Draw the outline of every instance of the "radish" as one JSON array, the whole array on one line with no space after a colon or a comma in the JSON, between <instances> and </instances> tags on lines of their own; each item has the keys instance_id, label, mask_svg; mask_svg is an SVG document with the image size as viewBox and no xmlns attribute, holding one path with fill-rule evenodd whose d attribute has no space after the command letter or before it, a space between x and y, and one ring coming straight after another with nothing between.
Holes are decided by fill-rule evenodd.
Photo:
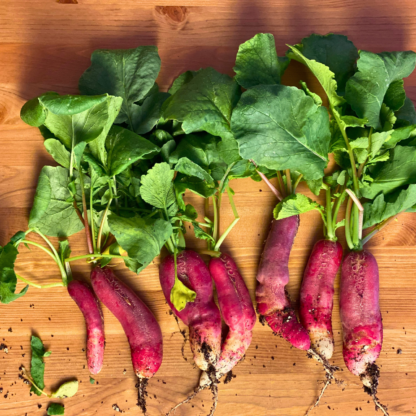
<instances>
[{"instance_id":1,"label":"radish","mask_svg":"<svg viewBox=\"0 0 416 416\"><path fill-rule=\"evenodd\" d=\"M307 351L310 347L310 340L307 332L303 326L299 323L285 287L289 281L289 277L288 262L290 253L299 225L299 216L294 216L280 220L272 220L271 228L263 251L257 274L258 285L256 291L256 296L257 308L262 324L265 320L276 335L280 335L295 347Z\"/></svg>"},{"instance_id":2,"label":"radish","mask_svg":"<svg viewBox=\"0 0 416 416\"><path fill-rule=\"evenodd\" d=\"M215 366L218 360L221 350L221 318L219 310L214 301L213 294L213 286L210 274L206 265L200 256L192 250L185 250L177 255L177 275L181 282L196 293L196 299L192 302L188 302L183 310L179 311L176 309L171 300L171 291L174 285L175 279L175 271L174 256L170 255L165 258L160 265L159 274L160 281L164 295L173 313L185 323L189 328L191 349L194 355L195 364L202 370L211 373L215 372Z\"/></svg>"},{"instance_id":3,"label":"radish","mask_svg":"<svg viewBox=\"0 0 416 416\"><path fill-rule=\"evenodd\" d=\"M146 413L146 388L148 381L158 370L162 362L163 354L162 341L162 333L160 327L151 311L135 293L118 279L110 268L97 266L91 273L91 281L95 292L100 300L113 314L120 322L124 330L130 344L133 367L136 375L139 379L138 387L139 393L138 404L144 413Z\"/></svg>"},{"instance_id":4,"label":"radish","mask_svg":"<svg viewBox=\"0 0 416 416\"><path fill-rule=\"evenodd\" d=\"M376 258L366 249L359 251L352 251L345 258L342 265L342 275L340 293L340 313L343 331L343 357L348 369L355 375L359 376L364 386L364 390L372 396L377 408L381 409L387 415L387 407L379 403L376 396L377 392L379 373L379 369L375 362L379 355L382 347L383 333L382 320L379 303L379 273Z\"/></svg>"},{"instance_id":5,"label":"radish","mask_svg":"<svg viewBox=\"0 0 416 416\"><path fill-rule=\"evenodd\" d=\"M91 374L97 374L101 371L103 363L105 342L103 315L98 300L89 285L80 281L72 280L68 285L68 291L73 300L75 301L83 314L87 325L87 357L88 367Z\"/></svg>"}]
</instances>

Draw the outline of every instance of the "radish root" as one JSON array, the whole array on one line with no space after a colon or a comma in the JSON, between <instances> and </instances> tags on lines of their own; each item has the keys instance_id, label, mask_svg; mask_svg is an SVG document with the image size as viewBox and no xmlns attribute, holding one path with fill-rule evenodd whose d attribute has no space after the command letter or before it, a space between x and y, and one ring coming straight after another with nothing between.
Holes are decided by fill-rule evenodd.
<instances>
[{"instance_id":1,"label":"radish root","mask_svg":"<svg viewBox=\"0 0 416 416\"><path fill-rule=\"evenodd\" d=\"M310 407L308 411L306 412L305 416L308 416L313 409L319 405L320 401L324 394L327 388L332 382L333 380L337 381L334 376L334 373L339 370L339 367L331 365L326 358L323 357L315 351L310 348L307 352L308 358L313 358L323 365L326 372L326 381L314 405Z\"/></svg>"},{"instance_id":2,"label":"radish root","mask_svg":"<svg viewBox=\"0 0 416 416\"><path fill-rule=\"evenodd\" d=\"M360 378L364 386L364 391L371 396L375 405L376 410L380 409L385 416L389 416L388 407L380 403L376 395L378 386L380 373L379 368L376 364L371 364L367 366L365 373L360 376Z\"/></svg>"},{"instance_id":3,"label":"radish root","mask_svg":"<svg viewBox=\"0 0 416 416\"><path fill-rule=\"evenodd\" d=\"M144 415L146 415L147 410L146 405L146 398L148 395L146 388L148 383L148 379L144 378L140 378L139 377L137 385L136 383L136 388L138 388L138 402L137 404L141 409Z\"/></svg>"}]
</instances>

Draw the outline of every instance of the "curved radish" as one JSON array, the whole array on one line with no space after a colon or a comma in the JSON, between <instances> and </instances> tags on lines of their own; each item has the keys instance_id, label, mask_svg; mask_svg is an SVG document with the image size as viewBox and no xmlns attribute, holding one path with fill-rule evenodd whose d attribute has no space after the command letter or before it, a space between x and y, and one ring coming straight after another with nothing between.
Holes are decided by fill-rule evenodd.
<instances>
[{"instance_id":1,"label":"curved radish","mask_svg":"<svg viewBox=\"0 0 416 416\"><path fill-rule=\"evenodd\" d=\"M310 347L310 340L307 332L304 327L300 324L292 307L291 302L285 288L289 280L289 276L288 263L291 250L299 225L299 216L294 216L278 220L272 220L271 228L263 251L257 274L258 285L256 291L257 310L261 317L261 321L266 321L274 332L289 341L293 346L302 350L308 350Z\"/></svg>"},{"instance_id":2,"label":"curved radish","mask_svg":"<svg viewBox=\"0 0 416 416\"><path fill-rule=\"evenodd\" d=\"M161 329L153 314L138 296L128 287L118 280L111 269L107 267L103 268L97 266L91 273L91 281L95 292L101 301L113 314L118 319L122 326L130 344L132 361L134 370L139 380L139 400L138 404L145 414L146 408L145 395L147 395L145 389L148 379L152 377L158 370L162 362L163 354L163 343Z\"/></svg>"},{"instance_id":3,"label":"curved radish","mask_svg":"<svg viewBox=\"0 0 416 416\"><path fill-rule=\"evenodd\" d=\"M320 240L315 245L309 258L304 274L301 288L300 305L300 320L302 324L308 332L311 340L311 348L327 361L332 357L334 348L334 342L332 328L332 317L334 286L335 279L342 260L343 251L340 243L328 240Z\"/></svg>"},{"instance_id":4,"label":"curved radish","mask_svg":"<svg viewBox=\"0 0 416 416\"><path fill-rule=\"evenodd\" d=\"M211 277L208 268L200 256L192 250L183 250L177 257L177 274L182 283L196 293L196 297L194 302L188 302L186 306L182 311L178 311L171 302L170 295L175 279L174 256L170 255L163 260L160 266L159 275L160 281L165 298L174 314L179 318L189 327L190 339L190 343L196 365L203 371L208 371L215 372L215 366L219 357L221 349L221 318L219 310L214 301L213 294L213 286Z\"/></svg>"},{"instance_id":5,"label":"curved radish","mask_svg":"<svg viewBox=\"0 0 416 416\"><path fill-rule=\"evenodd\" d=\"M340 296L340 313L343 330L343 355L347 368L355 375L359 376L364 386L365 391L372 396L377 407L387 414L387 408L379 403L376 397L378 384L379 370L375 363L381 351L383 339L382 317L379 305L379 274L377 262L374 256L367 250L350 252L345 258L342 265Z\"/></svg>"},{"instance_id":6,"label":"curved radish","mask_svg":"<svg viewBox=\"0 0 416 416\"><path fill-rule=\"evenodd\" d=\"M212 258L209 265L209 269L212 277L216 285L219 303L222 316L229 329L227 336L222 345L220 357L216 366L217 374L217 379L219 379L233 368L244 356L252 340L252 330L256 321L256 315L250 295L243 279L233 259L227 254L221 254L220 258Z\"/></svg>"},{"instance_id":7,"label":"curved radish","mask_svg":"<svg viewBox=\"0 0 416 416\"><path fill-rule=\"evenodd\" d=\"M87 357L88 367L91 374L98 374L101 370L103 363L105 343L104 326L102 311L97 298L89 285L80 281L72 280L68 285L68 291L70 296L76 303L84 316L87 328Z\"/></svg>"}]
</instances>

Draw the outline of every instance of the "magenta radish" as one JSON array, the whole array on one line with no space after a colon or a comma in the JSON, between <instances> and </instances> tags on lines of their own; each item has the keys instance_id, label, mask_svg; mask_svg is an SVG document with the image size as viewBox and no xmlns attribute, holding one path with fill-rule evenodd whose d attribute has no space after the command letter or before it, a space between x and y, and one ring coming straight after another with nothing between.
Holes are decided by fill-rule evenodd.
<instances>
[{"instance_id":1,"label":"magenta radish","mask_svg":"<svg viewBox=\"0 0 416 416\"><path fill-rule=\"evenodd\" d=\"M218 380L232 369L244 356L252 340L252 330L256 321L256 315L249 292L241 275L233 259L227 254L222 253L219 258L212 258L209 265L209 269L216 286L221 313L223 318L229 329L228 333L222 345L221 354L216 366L217 376Z\"/></svg>"},{"instance_id":2,"label":"magenta radish","mask_svg":"<svg viewBox=\"0 0 416 416\"><path fill-rule=\"evenodd\" d=\"M379 374L379 369L375 362L381 351L383 339L383 333L382 318L379 303L379 275L377 262L374 256L367 250L350 252L345 258L342 265L342 273L340 293L340 313L343 331L343 355L346 366L353 374L359 376L364 386L365 391L374 398L377 406L385 412L388 408L378 403L376 398Z\"/></svg>"},{"instance_id":3,"label":"magenta radish","mask_svg":"<svg viewBox=\"0 0 416 416\"><path fill-rule=\"evenodd\" d=\"M311 348L327 361L332 357L334 349L334 342L332 328L332 317L334 286L335 277L341 264L343 252L342 247L339 242L328 240L320 240L315 245L309 258L304 274L301 288L300 305L300 320L302 324L308 332L311 342Z\"/></svg>"},{"instance_id":4,"label":"magenta radish","mask_svg":"<svg viewBox=\"0 0 416 416\"><path fill-rule=\"evenodd\" d=\"M272 220L271 228L263 251L257 274L258 285L256 291L257 311L261 316L261 320L265 320L274 332L290 342L293 346L302 350L308 350L310 347L310 340L306 329L299 323L285 287L289 281L289 275L288 264L290 253L299 225L299 216L293 216L279 220Z\"/></svg>"},{"instance_id":5,"label":"magenta radish","mask_svg":"<svg viewBox=\"0 0 416 416\"><path fill-rule=\"evenodd\" d=\"M97 298L88 284L79 281L73 280L68 285L68 291L71 297L76 303L83 314L85 319L87 330L87 357L88 367L91 374L97 374L101 371L103 363L105 343L104 326L102 311Z\"/></svg>"},{"instance_id":6,"label":"magenta radish","mask_svg":"<svg viewBox=\"0 0 416 416\"><path fill-rule=\"evenodd\" d=\"M189 327L190 344L194 357L195 364L203 371L214 371L216 363L219 357L221 349L221 319L219 310L214 301L213 294L213 286L211 277L208 268L200 256L192 250L185 250L177 255L177 275L180 281L191 290L195 291L196 295L194 302L188 302L185 308L179 312L171 301L170 295L175 281L175 273L174 256L170 255L165 258L160 265L159 276L163 292L168 303L173 313Z\"/></svg>"},{"instance_id":7,"label":"magenta radish","mask_svg":"<svg viewBox=\"0 0 416 416\"><path fill-rule=\"evenodd\" d=\"M130 345L133 368L137 377L139 378L139 400L138 404L142 409L145 414L146 410L146 386L148 381L158 370L162 362L163 354L163 343L161 330L159 325L151 311L135 293L118 279L110 268L97 266L91 273L91 281L95 292L100 300L113 314L118 319L122 326L128 339Z\"/></svg>"}]
</instances>

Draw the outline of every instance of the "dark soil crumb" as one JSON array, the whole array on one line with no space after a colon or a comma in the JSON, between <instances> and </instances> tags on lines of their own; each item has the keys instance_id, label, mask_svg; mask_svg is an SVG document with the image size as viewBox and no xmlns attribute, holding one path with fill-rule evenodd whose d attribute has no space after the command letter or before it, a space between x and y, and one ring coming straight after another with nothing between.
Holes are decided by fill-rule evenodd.
<instances>
[{"instance_id":1,"label":"dark soil crumb","mask_svg":"<svg viewBox=\"0 0 416 416\"><path fill-rule=\"evenodd\" d=\"M8 332L13 332L11 326L8 330Z\"/></svg>"},{"instance_id":2,"label":"dark soil crumb","mask_svg":"<svg viewBox=\"0 0 416 416\"><path fill-rule=\"evenodd\" d=\"M41 409L42 407L42 405L40 404L38 404L38 408Z\"/></svg>"},{"instance_id":3,"label":"dark soil crumb","mask_svg":"<svg viewBox=\"0 0 416 416\"><path fill-rule=\"evenodd\" d=\"M117 404L113 404L112 406L113 410L117 412L123 413L125 412L121 410Z\"/></svg>"},{"instance_id":4,"label":"dark soil crumb","mask_svg":"<svg viewBox=\"0 0 416 416\"><path fill-rule=\"evenodd\" d=\"M233 378L236 378L236 375L233 374L232 371L229 371L226 375L226 376L224 380L224 384L227 384L231 382Z\"/></svg>"},{"instance_id":5,"label":"dark soil crumb","mask_svg":"<svg viewBox=\"0 0 416 416\"><path fill-rule=\"evenodd\" d=\"M397 349L397 354L400 354L398 355L402 354L402 349L398 348L400 349Z\"/></svg>"}]
</instances>

